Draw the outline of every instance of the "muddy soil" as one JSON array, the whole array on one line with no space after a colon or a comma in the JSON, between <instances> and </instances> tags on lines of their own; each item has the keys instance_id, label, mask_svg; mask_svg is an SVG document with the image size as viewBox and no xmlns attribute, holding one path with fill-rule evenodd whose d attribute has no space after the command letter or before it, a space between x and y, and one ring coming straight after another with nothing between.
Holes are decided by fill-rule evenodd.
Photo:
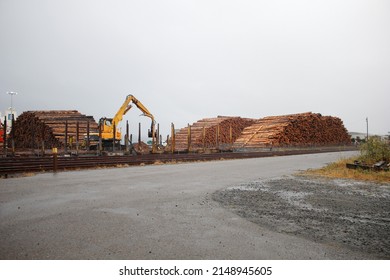
<instances>
[{"instance_id":1,"label":"muddy soil","mask_svg":"<svg viewBox=\"0 0 390 280\"><path fill-rule=\"evenodd\" d=\"M212 198L227 208L239 215L255 223L275 231L299 236L318 242L346 247L360 252L364 252L368 259L390 259L390 184L378 184L348 180L316 178L301 176L290 176L271 180L261 180L232 187L214 193Z\"/></svg>"}]
</instances>

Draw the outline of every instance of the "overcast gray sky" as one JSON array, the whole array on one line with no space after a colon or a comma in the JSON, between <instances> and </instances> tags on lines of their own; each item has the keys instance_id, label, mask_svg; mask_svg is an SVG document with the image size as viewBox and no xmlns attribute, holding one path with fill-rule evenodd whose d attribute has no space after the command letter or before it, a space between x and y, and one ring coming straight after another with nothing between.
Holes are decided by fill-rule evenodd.
<instances>
[{"instance_id":1,"label":"overcast gray sky","mask_svg":"<svg viewBox=\"0 0 390 280\"><path fill-rule=\"evenodd\" d=\"M112 0L0 0L0 109L2 113L11 103L6 91L17 91L13 106L20 112L28 110L51 109L75 109L98 120L101 116L113 116L128 94L133 94L154 114L161 127L163 136L169 134L171 121L179 128L202 118L229 115L256 118L309 111L340 117L349 131L365 132L367 116L371 133L386 134L390 131L389 115L390 93L390 1L368 0L305 0L266 0L249 1L241 0L151 1ZM134 130L137 122L150 123L135 108L126 117Z\"/></svg>"}]
</instances>

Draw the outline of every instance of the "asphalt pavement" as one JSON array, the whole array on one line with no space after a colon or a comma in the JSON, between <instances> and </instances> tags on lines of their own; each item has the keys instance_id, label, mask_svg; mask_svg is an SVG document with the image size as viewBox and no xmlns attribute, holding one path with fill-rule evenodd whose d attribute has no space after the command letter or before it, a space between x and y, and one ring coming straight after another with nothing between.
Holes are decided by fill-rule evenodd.
<instances>
[{"instance_id":1,"label":"asphalt pavement","mask_svg":"<svg viewBox=\"0 0 390 280\"><path fill-rule=\"evenodd\" d=\"M316 168L343 157L349 156L357 152L337 152L333 153L249 159L127 167L37 174L23 177L0 180L0 259L7 259L150 259L330 259L362 259L364 255L346 248L312 241L304 238L271 231L236 215L211 199L213 192L240 184L260 179L277 178L310 168Z\"/></svg>"}]
</instances>

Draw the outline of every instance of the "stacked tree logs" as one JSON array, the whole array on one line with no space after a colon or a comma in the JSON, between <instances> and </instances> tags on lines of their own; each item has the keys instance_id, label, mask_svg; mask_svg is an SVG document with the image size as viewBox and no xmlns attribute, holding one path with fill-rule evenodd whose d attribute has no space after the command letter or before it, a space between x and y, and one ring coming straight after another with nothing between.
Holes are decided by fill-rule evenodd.
<instances>
[{"instance_id":1,"label":"stacked tree logs","mask_svg":"<svg viewBox=\"0 0 390 280\"><path fill-rule=\"evenodd\" d=\"M341 120L337 117L325 116L309 112L307 113L279 116L273 116L260 119L252 125L244 129L240 137L235 141L233 149L248 148L276 147L281 146L322 146L329 145L350 144L351 140L349 135Z\"/></svg>"},{"instance_id":2,"label":"stacked tree logs","mask_svg":"<svg viewBox=\"0 0 390 280\"><path fill-rule=\"evenodd\" d=\"M20 148L26 148L41 147L43 142L46 148L57 147L64 147L65 142L66 127L67 129L68 143L72 142L76 142L77 128L78 125L78 139L81 143L87 133L88 124L89 126L90 133L96 133L98 126L96 122L92 116L86 116L75 110L57 110L53 111L28 111L21 114L15 122L13 127L14 131L15 147Z\"/></svg>"},{"instance_id":3,"label":"stacked tree logs","mask_svg":"<svg viewBox=\"0 0 390 280\"><path fill-rule=\"evenodd\" d=\"M195 151L203 149L209 149L230 147L241 134L244 128L254 123L256 120L238 117L233 117L219 116L216 118L206 118L198 121L188 127L184 127L177 132L175 136L175 151L184 151L190 149L191 151ZM171 146L170 140L167 149L169 150Z\"/></svg>"}]
</instances>

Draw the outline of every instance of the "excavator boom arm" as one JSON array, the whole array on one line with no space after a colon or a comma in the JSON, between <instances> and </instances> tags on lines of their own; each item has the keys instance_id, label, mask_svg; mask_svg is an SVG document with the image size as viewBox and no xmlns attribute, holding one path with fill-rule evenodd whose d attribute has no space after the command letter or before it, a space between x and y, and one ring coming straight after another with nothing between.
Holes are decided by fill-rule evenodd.
<instances>
[{"instance_id":1,"label":"excavator boom arm","mask_svg":"<svg viewBox=\"0 0 390 280\"><path fill-rule=\"evenodd\" d=\"M137 99L132 95L128 95L120 108L115 115L112 122L113 125L118 126L119 122L123 119L123 117L132 107L131 102L136 105L137 108L142 111L144 115L150 118L151 118L152 122L154 122L154 118L153 116L147 108Z\"/></svg>"},{"instance_id":2,"label":"excavator boom arm","mask_svg":"<svg viewBox=\"0 0 390 280\"><path fill-rule=\"evenodd\" d=\"M140 101L130 94L126 98L124 102L115 115L112 119L105 118L101 118L99 124L101 131L101 139L112 139L116 141L121 139L121 134L118 128L119 124L122 120L124 115L131 109L133 104L140 110L142 111L143 115L149 117L151 120L151 129L149 133L150 137L152 137L152 152L157 152L157 144L155 130L155 123L154 116L150 112Z\"/></svg>"}]
</instances>

